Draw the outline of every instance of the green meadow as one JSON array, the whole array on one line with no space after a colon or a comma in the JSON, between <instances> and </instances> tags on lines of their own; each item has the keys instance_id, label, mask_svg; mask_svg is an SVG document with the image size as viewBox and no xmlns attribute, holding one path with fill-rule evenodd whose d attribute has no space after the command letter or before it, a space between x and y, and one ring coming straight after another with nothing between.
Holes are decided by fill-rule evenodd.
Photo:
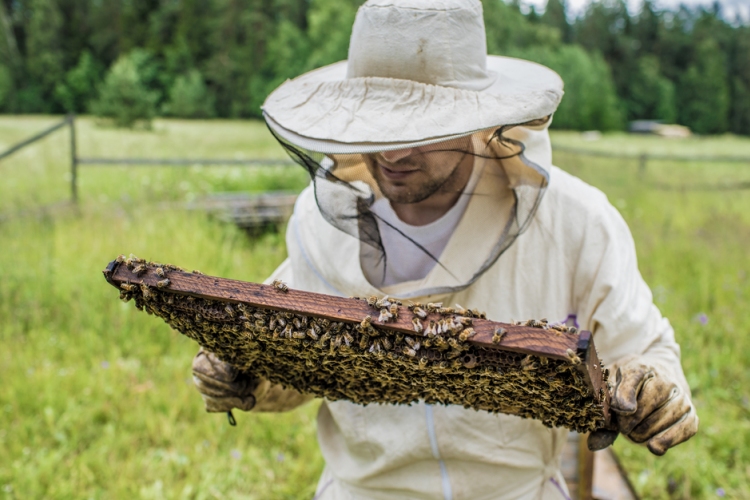
<instances>
[{"instance_id":1,"label":"green meadow","mask_svg":"<svg viewBox=\"0 0 750 500\"><path fill-rule=\"evenodd\" d=\"M286 414L235 414L239 426L230 427L224 415L206 414L191 381L190 366L197 345L122 301L101 276L102 268L119 253L130 253L215 275L261 282L286 257L283 230L252 236L185 206L211 192L301 190L309 181L300 167L80 167L79 205L69 205L69 138L64 129L0 162L0 498L311 499L323 463L315 439L316 402ZM635 236L642 273L653 290L656 303L674 325L701 422L698 436L659 458L620 437L614 447L643 498L750 498L750 252L750 192L698 188L750 182L750 164L715 162L649 162L644 175L639 175L637 161L600 159L561 153L555 155L556 164L602 189L627 220ZM79 155L89 157L283 158L283 153L261 122L156 120L152 131L124 131L99 126L91 119L77 121ZM553 143L610 152L697 155L750 155L750 139L727 136L670 140L614 134L589 143L573 132L553 132ZM1 116L0 150L54 123L58 117Z\"/></svg>"}]
</instances>

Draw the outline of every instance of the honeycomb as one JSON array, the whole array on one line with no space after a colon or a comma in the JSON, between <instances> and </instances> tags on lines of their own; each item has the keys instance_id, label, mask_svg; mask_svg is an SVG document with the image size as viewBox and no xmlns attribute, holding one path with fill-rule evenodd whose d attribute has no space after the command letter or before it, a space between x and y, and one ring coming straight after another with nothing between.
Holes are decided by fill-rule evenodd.
<instances>
[{"instance_id":1,"label":"honeycomb","mask_svg":"<svg viewBox=\"0 0 750 500\"><path fill-rule=\"evenodd\" d=\"M409 304L408 309L393 299L371 297L367 300L374 314L356 322L335 321L321 317L178 293L169 289L169 272L179 268L132 259L122 261L137 275L151 269L161 278L155 286L132 282L112 283L120 287L120 299L134 302L137 309L161 318L171 327L241 370L293 389L331 400L346 400L365 405L376 403L406 405L420 401L432 404L457 405L478 410L511 414L538 420L548 427L563 427L580 432L589 432L604 425L603 391L596 395L580 369L581 360L570 350L566 360L523 354L471 343L473 318L483 316L478 311L443 308L441 304ZM410 311L415 331L413 335L373 324L373 318L382 318L399 311ZM427 311L440 313L443 320L421 323ZM528 325L549 328L545 321L529 321ZM287 286L278 281L275 285L283 294ZM494 341L499 341L504 331L497 329ZM557 326L566 335L576 334ZM606 369L601 374L606 383Z\"/></svg>"}]
</instances>

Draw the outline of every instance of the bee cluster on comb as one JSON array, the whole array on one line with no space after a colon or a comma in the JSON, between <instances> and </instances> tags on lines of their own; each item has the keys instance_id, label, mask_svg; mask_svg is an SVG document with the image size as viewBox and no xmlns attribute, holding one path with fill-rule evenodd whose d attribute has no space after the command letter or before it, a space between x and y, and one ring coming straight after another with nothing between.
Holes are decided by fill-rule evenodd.
<instances>
[{"instance_id":1,"label":"bee cluster on comb","mask_svg":"<svg viewBox=\"0 0 750 500\"><path fill-rule=\"evenodd\" d=\"M582 433L603 427L607 418L606 371L601 367L587 336L585 349L573 349L582 344L577 331L535 320L518 324L504 324L488 321L480 311L434 304L406 303L386 297L342 298L291 290L279 279L269 286L211 277L169 266L121 256L104 270L106 279L120 290L120 299L134 302L138 309L161 318L170 326L239 369L299 391L334 400L347 400L362 404L410 404L421 400L433 404L454 404L478 410L507 413L538 420L550 427L562 426Z\"/></svg>"}]
</instances>

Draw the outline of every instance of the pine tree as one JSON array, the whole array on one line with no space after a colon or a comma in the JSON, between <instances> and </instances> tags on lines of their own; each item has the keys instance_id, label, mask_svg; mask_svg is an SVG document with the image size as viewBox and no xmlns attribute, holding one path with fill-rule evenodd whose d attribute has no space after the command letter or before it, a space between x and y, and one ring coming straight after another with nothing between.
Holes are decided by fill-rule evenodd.
<instances>
[{"instance_id":1,"label":"pine tree","mask_svg":"<svg viewBox=\"0 0 750 500\"><path fill-rule=\"evenodd\" d=\"M679 80L677 91L678 113L679 122L700 134L722 133L728 129L729 87L727 80L724 54L719 49L717 42L711 38L701 40L694 55L693 62Z\"/></svg>"}]
</instances>

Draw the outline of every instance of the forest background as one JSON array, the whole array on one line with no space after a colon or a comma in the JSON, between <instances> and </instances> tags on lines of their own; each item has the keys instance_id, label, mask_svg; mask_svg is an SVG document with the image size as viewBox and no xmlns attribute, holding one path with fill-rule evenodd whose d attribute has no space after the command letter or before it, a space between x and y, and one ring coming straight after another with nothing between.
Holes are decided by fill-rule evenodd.
<instances>
[{"instance_id":1,"label":"forest background","mask_svg":"<svg viewBox=\"0 0 750 500\"><path fill-rule=\"evenodd\" d=\"M286 78L346 58L353 19L360 0L0 0L0 113L93 113L127 126L158 115L191 118L223 117L234 118L257 117L266 95ZM724 19L720 6L659 10L648 0L639 13L630 15L624 0L593 2L575 19L567 14L565 0L550 0L542 15L532 8L525 13L518 1L483 0L489 53L533 59L558 71L566 83L566 95L555 117L554 127L578 130L623 130L631 119L652 119L685 125L700 134L732 133L750 135L750 26L740 19Z\"/></svg>"}]
</instances>

